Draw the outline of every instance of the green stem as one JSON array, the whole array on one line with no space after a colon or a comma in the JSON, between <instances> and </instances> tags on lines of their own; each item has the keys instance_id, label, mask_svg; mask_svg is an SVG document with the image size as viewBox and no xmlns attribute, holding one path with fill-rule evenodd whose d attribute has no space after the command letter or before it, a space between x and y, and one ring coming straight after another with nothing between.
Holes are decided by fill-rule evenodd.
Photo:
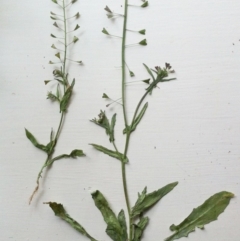
<instances>
[{"instance_id":1,"label":"green stem","mask_svg":"<svg viewBox=\"0 0 240 241\"><path fill-rule=\"evenodd\" d=\"M45 162L37 176L36 184L37 184L31 196L30 195L29 203L30 205L34 196L38 190L39 188L40 183L40 179L45 168L48 167L51 161L53 153L54 153L54 149L57 143L60 133L62 127L65 114L65 112L62 112L61 115L60 121L58 127L54 140L53 144L50 151L49 152ZM62 5L64 20L64 54L63 67L64 85L64 94L66 90L67 79L65 77L66 70L66 66L67 44L67 30L66 21L65 0L63 0L63 7Z\"/></svg>"},{"instance_id":2,"label":"green stem","mask_svg":"<svg viewBox=\"0 0 240 241\"><path fill-rule=\"evenodd\" d=\"M127 117L125 103L126 102L125 95L125 85L126 79L125 62L125 51L126 35L127 23L128 5L128 0L125 0L124 15L123 31L122 36L122 96L123 112L125 125L127 128L128 123L127 121Z\"/></svg>"}]
</instances>

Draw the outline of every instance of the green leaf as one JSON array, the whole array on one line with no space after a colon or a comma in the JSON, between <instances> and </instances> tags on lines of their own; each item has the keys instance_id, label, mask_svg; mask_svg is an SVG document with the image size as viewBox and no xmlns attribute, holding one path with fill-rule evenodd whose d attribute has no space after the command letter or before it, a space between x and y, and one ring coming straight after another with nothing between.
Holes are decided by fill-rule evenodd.
<instances>
[{"instance_id":1,"label":"green leaf","mask_svg":"<svg viewBox=\"0 0 240 241\"><path fill-rule=\"evenodd\" d=\"M123 233L124 233L120 224L116 216L109 206L108 202L107 201L101 192L97 190L96 192L92 193L92 197L94 201L96 206L100 211L103 217L103 218L107 225L106 233L110 236L112 240L117 241L125 241L127 240L123 240Z\"/></svg>"},{"instance_id":2,"label":"green leaf","mask_svg":"<svg viewBox=\"0 0 240 241\"><path fill-rule=\"evenodd\" d=\"M139 44L145 46L147 45L147 43L146 39L144 39L140 41Z\"/></svg>"},{"instance_id":3,"label":"green leaf","mask_svg":"<svg viewBox=\"0 0 240 241\"><path fill-rule=\"evenodd\" d=\"M118 220L120 225L122 229L123 234L122 235L122 241L126 241L128 237L127 230L126 218L125 215L124 210L121 210L118 215Z\"/></svg>"},{"instance_id":4,"label":"green leaf","mask_svg":"<svg viewBox=\"0 0 240 241\"><path fill-rule=\"evenodd\" d=\"M147 65L143 63L143 64L147 71L154 81L156 80L153 74Z\"/></svg>"},{"instance_id":5,"label":"green leaf","mask_svg":"<svg viewBox=\"0 0 240 241\"><path fill-rule=\"evenodd\" d=\"M133 124L131 128L131 132L135 130L137 126L140 122L142 118L145 113L148 106L148 102L147 101L138 115L135 119Z\"/></svg>"},{"instance_id":6,"label":"green leaf","mask_svg":"<svg viewBox=\"0 0 240 241\"><path fill-rule=\"evenodd\" d=\"M103 94L102 98L104 98L109 99L108 95L104 93Z\"/></svg>"},{"instance_id":7,"label":"green leaf","mask_svg":"<svg viewBox=\"0 0 240 241\"><path fill-rule=\"evenodd\" d=\"M102 33L107 34L105 35L109 35L108 31L104 28L103 27Z\"/></svg>"},{"instance_id":8,"label":"green leaf","mask_svg":"<svg viewBox=\"0 0 240 241\"><path fill-rule=\"evenodd\" d=\"M60 112L63 112L67 110L67 107L72 94L72 90L74 86L75 82L75 80L74 78L72 83L71 86L69 86L64 94L64 95L60 103Z\"/></svg>"},{"instance_id":9,"label":"green leaf","mask_svg":"<svg viewBox=\"0 0 240 241\"><path fill-rule=\"evenodd\" d=\"M110 132L110 142L114 142L115 138L114 140L114 129L116 122L116 112L112 117L111 121Z\"/></svg>"},{"instance_id":10,"label":"green leaf","mask_svg":"<svg viewBox=\"0 0 240 241\"><path fill-rule=\"evenodd\" d=\"M138 31L140 34L145 35L146 31L145 29Z\"/></svg>"},{"instance_id":11,"label":"green leaf","mask_svg":"<svg viewBox=\"0 0 240 241\"><path fill-rule=\"evenodd\" d=\"M109 121L106 115L105 116L105 112L101 110L99 116L98 114L99 118L100 119L98 119L95 118L90 121L100 126L106 130L106 134L110 136L109 141L112 142L114 141L114 128L116 121L116 114L113 115L111 122L111 126L110 127ZM106 96L108 97L105 93L105 96L103 93L103 98L106 98Z\"/></svg>"},{"instance_id":12,"label":"green leaf","mask_svg":"<svg viewBox=\"0 0 240 241\"><path fill-rule=\"evenodd\" d=\"M90 239L92 241L97 241L92 237L90 236L81 224L80 224L72 218L67 213L64 208L63 205L55 202L47 202L49 203L44 203L49 205L55 214L57 216L67 222L72 227L79 232Z\"/></svg>"},{"instance_id":13,"label":"green leaf","mask_svg":"<svg viewBox=\"0 0 240 241\"><path fill-rule=\"evenodd\" d=\"M102 146L94 144L89 144L91 145L96 149L101 152L103 152L103 153L119 160L125 162L123 163L127 163L129 161L127 157L124 158L124 155L121 153L114 151L108 149Z\"/></svg>"},{"instance_id":14,"label":"green leaf","mask_svg":"<svg viewBox=\"0 0 240 241\"><path fill-rule=\"evenodd\" d=\"M82 150L76 149L74 150L69 154L63 154L56 157L51 160L51 165L54 161L59 160L65 158L73 158L86 156L83 152Z\"/></svg>"},{"instance_id":15,"label":"green leaf","mask_svg":"<svg viewBox=\"0 0 240 241\"><path fill-rule=\"evenodd\" d=\"M151 193L147 194L147 188L145 187L141 195L140 193L137 201L132 209L131 213L131 217L135 217L142 214L143 212L147 210L154 205L163 197L171 191L172 191L174 187L179 183L177 182L173 182L175 183L171 183L158 190Z\"/></svg>"},{"instance_id":16,"label":"green leaf","mask_svg":"<svg viewBox=\"0 0 240 241\"><path fill-rule=\"evenodd\" d=\"M58 99L59 101L61 97L61 92L60 85L59 83L57 86L56 96Z\"/></svg>"},{"instance_id":17,"label":"green leaf","mask_svg":"<svg viewBox=\"0 0 240 241\"><path fill-rule=\"evenodd\" d=\"M149 221L149 218L147 217L141 217L140 221L136 224L134 224L134 234L133 241L140 241L142 237L143 232L147 225Z\"/></svg>"},{"instance_id":18,"label":"green leaf","mask_svg":"<svg viewBox=\"0 0 240 241\"><path fill-rule=\"evenodd\" d=\"M165 241L170 241L181 238L182 237L187 237L189 233L195 231L196 226L197 228L203 229L205 225L213 221L217 220L218 217L226 208L229 204L230 200L235 195L229 192L223 191L218 193L217 193L212 196L208 199L201 205L193 210L189 216L182 222L178 225L174 225L174 224L170 226L170 230L175 232L173 235L165 239Z\"/></svg>"},{"instance_id":19,"label":"green leaf","mask_svg":"<svg viewBox=\"0 0 240 241\"><path fill-rule=\"evenodd\" d=\"M31 142L34 146L41 150L45 152L48 152L49 151L47 147L44 145L38 143L38 142L31 132L29 132L25 127L25 133L27 137Z\"/></svg>"},{"instance_id":20,"label":"green leaf","mask_svg":"<svg viewBox=\"0 0 240 241\"><path fill-rule=\"evenodd\" d=\"M144 8L148 6L148 1L147 1L140 6L143 8Z\"/></svg>"},{"instance_id":21,"label":"green leaf","mask_svg":"<svg viewBox=\"0 0 240 241\"><path fill-rule=\"evenodd\" d=\"M48 92L47 97L47 99L50 99L52 101L59 101L58 97L53 94L51 93L53 92Z\"/></svg>"}]
</instances>

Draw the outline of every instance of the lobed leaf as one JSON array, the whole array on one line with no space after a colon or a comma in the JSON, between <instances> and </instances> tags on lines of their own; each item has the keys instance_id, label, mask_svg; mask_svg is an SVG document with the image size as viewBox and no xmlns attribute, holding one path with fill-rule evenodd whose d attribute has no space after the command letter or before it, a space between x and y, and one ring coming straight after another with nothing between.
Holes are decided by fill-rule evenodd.
<instances>
[{"instance_id":1,"label":"lobed leaf","mask_svg":"<svg viewBox=\"0 0 240 241\"><path fill-rule=\"evenodd\" d=\"M141 195L140 193L137 201L132 209L131 214L131 216L132 218L142 214L144 212L154 205L163 197L171 191L172 191L174 187L179 183L177 182L173 182L175 183L171 183L158 190L151 193L147 194L147 188L145 187Z\"/></svg>"},{"instance_id":2,"label":"lobed leaf","mask_svg":"<svg viewBox=\"0 0 240 241\"><path fill-rule=\"evenodd\" d=\"M90 236L81 224L80 224L68 215L63 206L64 205L54 202L50 202L45 204L49 204L49 205L55 214L55 215L59 217L65 221L76 230L85 236L86 236L92 241L97 241L92 237Z\"/></svg>"},{"instance_id":3,"label":"lobed leaf","mask_svg":"<svg viewBox=\"0 0 240 241\"><path fill-rule=\"evenodd\" d=\"M65 158L73 158L86 156L83 152L82 150L77 149L73 150L70 154L63 154L56 157L51 160L51 164L55 161Z\"/></svg>"},{"instance_id":4,"label":"lobed leaf","mask_svg":"<svg viewBox=\"0 0 240 241\"><path fill-rule=\"evenodd\" d=\"M107 201L101 192L97 190L96 192L92 193L92 197L94 201L96 206L102 214L103 218L107 225L106 233L110 236L112 240L117 241L127 241L123 239L123 238L125 234L120 223L119 223L118 219L110 207ZM122 224L122 222L124 222L122 218L123 218L122 214L120 218Z\"/></svg>"},{"instance_id":5,"label":"lobed leaf","mask_svg":"<svg viewBox=\"0 0 240 241\"><path fill-rule=\"evenodd\" d=\"M213 221L217 220L218 216L223 212L229 204L230 201L234 196L235 195L229 192L224 191L217 193L212 196L208 199L201 205L193 210L189 216L182 222L178 225L171 225L170 228L171 231L175 231L175 233L169 237L164 240L166 241L170 241L181 238L182 237L187 237L189 233L195 231L196 226L197 228L203 229L205 225Z\"/></svg>"},{"instance_id":6,"label":"lobed leaf","mask_svg":"<svg viewBox=\"0 0 240 241\"><path fill-rule=\"evenodd\" d=\"M103 152L103 153L119 160L125 162L123 163L127 163L129 161L127 157L123 157L125 156L121 153L114 151L108 149L102 146L94 144L89 144L91 145L96 149L101 152Z\"/></svg>"}]
</instances>

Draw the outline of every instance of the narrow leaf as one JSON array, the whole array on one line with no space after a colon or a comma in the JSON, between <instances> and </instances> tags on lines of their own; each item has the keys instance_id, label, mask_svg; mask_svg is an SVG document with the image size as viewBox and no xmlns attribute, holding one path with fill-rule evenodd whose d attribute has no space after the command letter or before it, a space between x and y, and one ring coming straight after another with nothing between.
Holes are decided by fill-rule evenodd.
<instances>
[{"instance_id":1,"label":"narrow leaf","mask_svg":"<svg viewBox=\"0 0 240 241\"><path fill-rule=\"evenodd\" d=\"M135 119L133 124L131 128L131 132L135 130L137 126L140 122L142 118L145 113L148 106L148 102L147 101L138 115Z\"/></svg>"},{"instance_id":2,"label":"narrow leaf","mask_svg":"<svg viewBox=\"0 0 240 241\"><path fill-rule=\"evenodd\" d=\"M107 201L101 192L97 190L96 192L92 193L92 197L94 201L96 206L102 214L103 218L107 225L106 233L110 236L112 240L117 241L123 241L122 238L123 233L122 228L116 216L109 206L108 202Z\"/></svg>"},{"instance_id":3,"label":"narrow leaf","mask_svg":"<svg viewBox=\"0 0 240 241\"><path fill-rule=\"evenodd\" d=\"M154 205L160 200L167 194L171 191L172 191L174 187L178 184L178 182L174 182L174 183L169 184L158 190L151 193L147 194L147 189L145 188L142 193L143 194L139 195L138 199L133 208L132 207L131 216L134 217L135 217L142 214L143 212L147 210Z\"/></svg>"},{"instance_id":4,"label":"narrow leaf","mask_svg":"<svg viewBox=\"0 0 240 241\"><path fill-rule=\"evenodd\" d=\"M62 204L60 204L53 202L45 203L45 204L49 204L49 205L55 214L57 216L67 222L72 227L79 232L90 239L92 241L97 241L92 237L90 236L81 224L80 224L72 218L67 213L64 208Z\"/></svg>"},{"instance_id":5,"label":"narrow leaf","mask_svg":"<svg viewBox=\"0 0 240 241\"><path fill-rule=\"evenodd\" d=\"M196 226L197 228L203 229L205 225L213 221L217 220L218 216L223 212L229 204L230 201L234 196L235 195L229 192L224 191L217 193L212 196L208 199L201 205L193 210L189 216L182 222L178 225L174 225L174 224L170 226L170 230L175 232L173 235L165 239L165 241L170 241L181 238L182 237L187 237L189 233L195 231Z\"/></svg>"},{"instance_id":6,"label":"narrow leaf","mask_svg":"<svg viewBox=\"0 0 240 241\"><path fill-rule=\"evenodd\" d=\"M133 241L140 241L142 237L144 229L145 229L149 221L149 218L147 217L141 217L140 221L136 224L134 226L134 234Z\"/></svg>"},{"instance_id":7,"label":"narrow leaf","mask_svg":"<svg viewBox=\"0 0 240 241\"><path fill-rule=\"evenodd\" d=\"M105 35L109 35L108 31L104 28L103 27L102 33L107 34Z\"/></svg>"},{"instance_id":8,"label":"narrow leaf","mask_svg":"<svg viewBox=\"0 0 240 241\"><path fill-rule=\"evenodd\" d=\"M72 83L71 86L69 86L64 94L64 95L60 103L60 112L62 112L66 111L68 104L72 94L72 90L75 83L75 79L74 78Z\"/></svg>"},{"instance_id":9,"label":"narrow leaf","mask_svg":"<svg viewBox=\"0 0 240 241\"><path fill-rule=\"evenodd\" d=\"M147 65L143 63L143 64L147 71L154 81L156 80L153 74Z\"/></svg>"},{"instance_id":10,"label":"narrow leaf","mask_svg":"<svg viewBox=\"0 0 240 241\"><path fill-rule=\"evenodd\" d=\"M25 127L25 132L26 136L31 142L34 146L41 150L45 152L48 152L48 148L47 147L43 145L38 143L38 142L31 132L29 132Z\"/></svg>"},{"instance_id":11,"label":"narrow leaf","mask_svg":"<svg viewBox=\"0 0 240 241\"><path fill-rule=\"evenodd\" d=\"M124 159L124 155L121 153L114 151L108 149L102 146L94 144L89 144L91 145L96 149L101 152L103 152L103 153L119 160L125 162L123 163L127 163L128 162L128 158L126 156Z\"/></svg>"},{"instance_id":12,"label":"narrow leaf","mask_svg":"<svg viewBox=\"0 0 240 241\"><path fill-rule=\"evenodd\" d=\"M51 164L55 161L65 158L73 158L86 156L83 152L82 150L77 149L73 150L70 154L63 154L56 157L52 159Z\"/></svg>"}]
</instances>

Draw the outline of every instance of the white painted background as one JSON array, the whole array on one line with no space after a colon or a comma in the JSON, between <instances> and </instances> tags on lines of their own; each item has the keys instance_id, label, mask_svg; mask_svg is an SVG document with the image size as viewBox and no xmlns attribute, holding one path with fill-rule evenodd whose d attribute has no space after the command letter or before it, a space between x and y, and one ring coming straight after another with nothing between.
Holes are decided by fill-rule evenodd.
<instances>
[{"instance_id":1,"label":"white painted background","mask_svg":"<svg viewBox=\"0 0 240 241\"><path fill-rule=\"evenodd\" d=\"M55 154L67 153L76 148L82 148L87 154L86 158L58 161L48 172L41 181L42 186L31 206L28 206L28 199L35 186L36 176L45 158L45 154L33 147L24 135L24 127L28 128L42 143L47 143L51 128L56 128L60 117L58 106L46 100L46 93L54 85L44 86L43 80L51 78L53 66L47 64L49 60L54 60L54 51L49 47L56 41L50 37L50 33L56 33L49 16L49 11L59 11L50 0L42 1L26 1L1 0L0 23L1 32L0 45L1 80L0 97L1 114L0 119L0 158L1 162L0 175L0 204L1 208L0 229L0 240L34 241L41 240L87 240L58 218L42 202L47 201L55 201L63 203L70 215L77 220L95 237L100 240L110 240L104 231L105 225L99 212L94 205L90 193L98 188L103 192L116 212L125 207L121 181L120 163L94 150L87 144L93 142L109 147L108 138L102 129L89 122L108 103L100 97L104 91L113 98L119 98L121 81L120 68L120 43L119 39L111 39L101 33L102 28L106 27L110 32L117 35L121 35L122 19L108 20L103 9L107 5L116 12L122 12L123 0L82 0L75 4L71 11L81 13L79 37L80 41L73 49L72 58L83 60L84 66L80 67L72 65L69 71L71 77L77 80L72 101ZM148 47L127 48L127 62L136 75L133 81L149 77L142 65L143 62L152 67L170 62L176 71L177 80L161 84L148 99L149 107L143 120L132 137L129 152L130 163L127 168L131 205L136 201L137 193L147 185L150 192L174 181L179 181L179 185L156 206L149 212L150 222L144 236L144 241L161 240L170 235L169 226L173 223L178 224L197 206L214 193L224 190L232 191L236 196L224 214L220 216L218 221L207 225L204 231L198 230L185 240L198 241L240 241L240 201L240 80L240 0L210 0L206 1L174 0L167 1L150 0L150 5L147 9L131 8L129 12L129 28L136 29L147 28ZM119 150L123 149L124 139L121 134L123 127L121 107L117 105L105 110L110 116L117 111L116 139ZM141 84L135 84L127 87L129 118L133 113L134 107L145 86ZM128 34L128 43L140 41L143 37L136 34ZM141 3L137 0L133 0L132 3Z\"/></svg>"}]
</instances>

